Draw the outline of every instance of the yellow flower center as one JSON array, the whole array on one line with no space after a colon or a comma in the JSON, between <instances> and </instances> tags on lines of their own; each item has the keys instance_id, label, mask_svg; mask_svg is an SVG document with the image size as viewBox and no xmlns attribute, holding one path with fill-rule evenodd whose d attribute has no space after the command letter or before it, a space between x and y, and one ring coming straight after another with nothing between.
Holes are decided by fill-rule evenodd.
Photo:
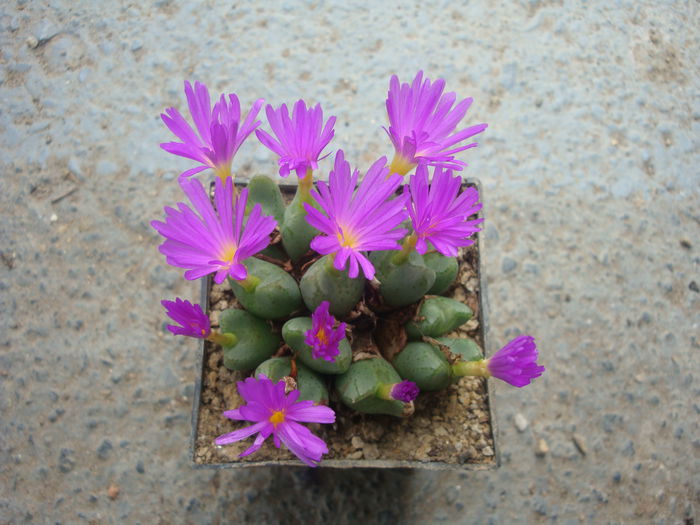
<instances>
[{"instance_id":1,"label":"yellow flower center","mask_svg":"<svg viewBox=\"0 0 700 525\"><path fill-rule=\"evenodd\" d=\"M236 247L231 244L225 246L222 250L219 255L220 260L231 263L236 253Z\"/></svg>"},{"instance_id":2,"label":"yellow flower center","mask_svg":"<svg viewBox=\"0 0 700 525\"><path fill-rule=\"evenodd\" d=\"M319 340L322 344L327 344L328 342L328 337L327 335L324 327L320 327L316 335Z\"/></svg>"},{"instance_id":3,"label":"yellow flower center","mask_svg":"<svg viewBox=\"0 0 700 525\"><path fill-rule=\"evenodd\" d=\"M274 411L270 417L269 420L275 427L279 424L283 422L285 419L284 411Z\"/></svg>"},{"instance_id":4,"label":"yellow flower center","mask_svg":"<svg viewBox=\"0 0 700 525\"><path fill-rule=\"evenodd\" d=\"M342 247L354 247L357 243L357 239L353 232L347 228L339 226L339 232L337 233L337 237L339 242Z\"/></svg>"}]
</instances>

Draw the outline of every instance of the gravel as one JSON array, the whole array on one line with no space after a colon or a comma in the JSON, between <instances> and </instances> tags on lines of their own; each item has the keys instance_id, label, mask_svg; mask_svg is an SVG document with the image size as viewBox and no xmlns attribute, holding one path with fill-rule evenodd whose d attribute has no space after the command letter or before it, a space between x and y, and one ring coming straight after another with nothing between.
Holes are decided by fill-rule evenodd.
<instances>
[{"instance_id":1,"label":"gravel","mask_svg":"<svg viewBox=\"0 0 700 525\"><path fill-rule=\"evenodd\" d=\"M0 150L0 289L0 481L0 521L11 523L150 523L156 515L163 523L278 523L282 522L453 523L697 523L698 447L699 252L700 74L695 66L700 49L697 2L648 3L627 1L559 6L545 2L377 3L366 9L347 2L188 3L116 1L107 11L97 2L58 0L51 2L4 2L0 8ZM197 343L164 333L161 298L197 299L199 288L164 263L149 223L182 197L175 178L192 163L166 155L157 144L172 139L158 116L168 106L184 107L183 79L203 80L215 91L236 91L245 105L262 96L275 105L303 97L339 118L334 141L361 170L391 149L384 133L384 101L390 74L409 80L421 66L431 78L444 77L450 90L475 99L464 124L490 123L477 148L463 154L466 176L479 177L484 186L486 274L494 348L521 332L535 335L547 373L524 390L498 384L494 398L500 428L501 468L495 472L309 471L298 469L227 471L194 470L188 463L189 416ZM270 154L252 142L244 144L234 162L240 177L275 172ZM517 413L528 422L527 433L514 428ZM580 437L585 455L571 438Z\"/></svg>"}]
</instances>

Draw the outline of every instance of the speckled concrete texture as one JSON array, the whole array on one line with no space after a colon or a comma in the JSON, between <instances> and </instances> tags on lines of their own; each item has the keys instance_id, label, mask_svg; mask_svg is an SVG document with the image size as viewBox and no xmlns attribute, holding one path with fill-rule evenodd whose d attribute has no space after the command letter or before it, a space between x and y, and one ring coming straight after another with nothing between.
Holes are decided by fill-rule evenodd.
<instances>
[{"instance_id":1,"label":"speckled concrete texture","mask_svg":"<svg viewBox=\"0 0 700 525\"><path fill-rule=\"evenodd\" d=\"M62 0L53 2L9 1L0 6L0 473L0 522L5 523L567 523L695 523L700 505L700 72L700 7L697 2L432 2L103 2ZM169 105L184 108L183 79L203 80L215 91L235 91L247 104L262 96L275 105L302 97L338 117L335 142L361 169L392 150L382 129L389 75L408 80L422 67L431 78L445 77L449 89L476 100L464 123L490 123L464 173L484 181L485 245L493 342L501 344L520 331L536 335L547 374L526 389L498 385L495 398L504 463L498 471L477 473L276 470L194 471L187 457L196 342L166 334L160 298L197 298L198 288L164 263L149 223L180 196L174 177L192 164L159 151L158 143L171 138L158 116ZM244 145L234 165L241 176L274 171L271 153L252 141Z\"/></svg>"}]
</instances>

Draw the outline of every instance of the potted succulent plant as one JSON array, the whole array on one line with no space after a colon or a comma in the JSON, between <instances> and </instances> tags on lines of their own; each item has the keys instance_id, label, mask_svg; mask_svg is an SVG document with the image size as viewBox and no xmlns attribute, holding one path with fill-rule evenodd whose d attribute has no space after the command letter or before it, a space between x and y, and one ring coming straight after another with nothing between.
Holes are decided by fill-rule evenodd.
<instances>
[{"instance_id":1,"label":"potted succulent plant","mask_svg":"<svg viewBox=\"0 0 700 525\"><path fill-rule=\"evenodd\" d=\"M258 99L243 119L237 95L221 96L213 107L204 84L184 84L194 128L172 107L161 116L180 141L160 145L167 151L200 162L180 176L179 183L189 202L165 208L165 220L151 223L165 239L159 248L170 265L185 269L185 279L204 279L201 305L180 299L162 302L174 323L168 327L172 333L201 339L201 377L196 386L193 419L193 458L196 465L233 466L291 464L388 467L427 466L432 468L489 467L498 464L487 377L496 377L522 387L543 372L532 336L519 336L489 358L482 353L486 342L485 314L477 237L482 219L478 184L455 175L465 164L454 155L477 145L464 142L486 129L486 123L455 131L471 103L471 98L455 104L455 93L444 93L444 80L430 81L419 72L410 85L391 78L387 104L390 127L386 130L396 150L392 161L380 157L361 176L337 149L327 182L315 179L323 153L333 137L334 116L324 122L322 110L298 100L290 114L286 106L265 108L272 134L261 129L257 116L264 102ZM279 175L297 174L298 185L282 188L269 177L255 176L245 185L234 184L231 165L236 151L254 130L259 141L279 156ZM209 168L217 175L211 191L191 176Z\"/></svg>"}]
</instances>

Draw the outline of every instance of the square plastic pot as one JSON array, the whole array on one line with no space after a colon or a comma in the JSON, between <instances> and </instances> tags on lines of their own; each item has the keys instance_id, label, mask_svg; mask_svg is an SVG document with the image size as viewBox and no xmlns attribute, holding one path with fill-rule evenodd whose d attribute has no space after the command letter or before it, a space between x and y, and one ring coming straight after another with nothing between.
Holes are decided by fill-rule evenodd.
<instances>
[{"instance_id":1,"label":"square plastic pot","mask_svg":"<svg viewBox=\"0 0 700 525\"><path fill-rule=\"evenodd\" d=\"M500 450L494 412L491 381L481 380L485 382L486 396L486 406L484 411L488 416L490 431L489 455L481 455L481 461L472 458L454 457L454 462L446 461L416 460L410 457L399 459L363 459L337 458L322 459L321 468L362 468L452 470L491 470L500 467ZM255 460L255 454L245 461L223 461L206 453L202 448L213 447L213 436L200 436L200 426L203 407L203 401L206 385L205 376L208 372L208 342L199 339L192 416L192 425L190 449L190 457L195 468L248 468L278 466L304 466L301 462L295 459L283 460ZM477 256L474 265L478 281L478 311L475 317L478 321L478 337L481 341L486 356L491 355L492 351L488 330L488 303L486 295L486 284L482 270L483 234L475 234ZM202 279L200 303L209 315L210 308L211 278ZM295 185L279 185L285 200L291 200L296 190ZM475 179L466 179L462 188L469 186L478 187L481 203L483 199L482 185ZM455 424L453 428L446 428L450 435L457 436L466 432ZM440 425L444 430L446 423L441 420ZM381 440L375 445L381 449L382 444ZM447 395L447 390L440 393ZM437 428L431 424L429 428Z\"/></svg>"}]
</instances>

